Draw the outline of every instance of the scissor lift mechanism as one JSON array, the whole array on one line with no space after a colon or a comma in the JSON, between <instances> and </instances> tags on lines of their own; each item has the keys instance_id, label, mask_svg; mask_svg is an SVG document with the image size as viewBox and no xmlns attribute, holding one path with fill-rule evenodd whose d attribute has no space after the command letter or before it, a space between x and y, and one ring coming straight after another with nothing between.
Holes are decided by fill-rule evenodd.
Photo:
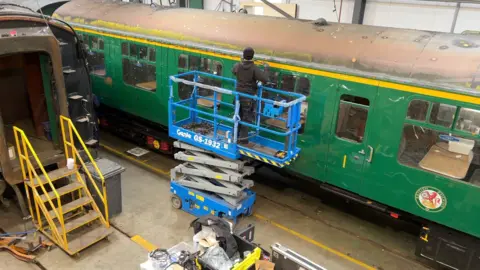
<instances>
[{"instance_id":1,"label":"scissor lift mechanism","mask_svg":"<svg viewBox=\"0 0 480 270\"><path fill-rule=\"evenodd\" d=\"M173 146L182 150L174 155L176 159L186 162L171 170L172 186L172 192L178 196L181 204L194 199L180 198L181 187L189 189L188 195L204 192L216 198L221 198L231 210L245 208L244 212L251 212L251 205L254 201L254 194L249 190L253 185L253 181L245 178L254 173L254 168L246 164L253 159L279 167L289 165L298 155L300 149L296 147L297 133L301 126L300 122L301 104L305 99L303 95L262 86L258 86L258 95L254 96L222 88L200 83L201 77L208 77L235 85L235 80L197 71L193 71L170 77L169 120L169 135L178 140ZM257 115L255 123L244 122L239 117L240 104L238 100L240 96L250 98L257 103ZM178 101L174 101L173 83L182 83L194 87L190 98ZM237 144L238 125L248 126L253 132L248 145L241 145ZM285 130L265 127L262 123L262 118L271 118L285 122ZM210 100L213 104L213 108L210 112L196 107L198 99ZM291 101L267 99L262 97L265 92L271 92L279 96L287 97ZM200 196L203 200L195 200L191 213L198 214L199 207L196 203L206 202L204 193ZM233 97L234 104L217 99L217 94L229 95ZM199 88L213 90L213 98L199 95ZM233 110L233 116L227 116L225 110L220 111L219 107ZM177 119L178 115L176 111L183 111L186 116L181 119ZM287 119L280 117L284 111L289 113ZM212 205L204 205L204 209L213 209ZM184 78L193 75L194 80L190 81ZM208 201L214 204L219 202L213 199ZM212 128L206 132L204 126Z\"/></svg>"}]
</instances>

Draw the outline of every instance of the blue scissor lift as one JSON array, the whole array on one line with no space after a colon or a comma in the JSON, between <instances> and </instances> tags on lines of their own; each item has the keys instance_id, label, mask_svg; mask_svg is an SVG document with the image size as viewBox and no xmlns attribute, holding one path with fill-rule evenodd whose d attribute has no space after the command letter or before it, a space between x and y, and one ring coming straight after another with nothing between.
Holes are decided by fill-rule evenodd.
<instances>
[{"instance_id":1,"label":"blue scissor lift","mask_svg":"<svg viewBox=\"0 0 480 270\"><path fill-rule=\"evenodd\" d=\"M254 172L254 168L247 165L254 159L281 168L296 159L300 150L296 145L298 131L301 127L301 104L307 99L303 95L259 85L256 96L206 84L202 81L216 81L235 89L236 80L198 71L193 71L170 76L169 119L169 135L176 140L175 147L183 150L175 154L175 158L186 162L171 170L171 190L173 194L172 201L173 206L197 216L208 214L227 217L236 221L238 215L250 215L256 194L250 190L254 182L245 178ZM256 105L256 116L254 122L245 122L239 117L240 97L251 99ZM192 90L188 98L177 101L174 97L174 84L182 84L191 86ZM248 144L237 144L239 125L249 126ZM284 123L283 128L271 127L265 124L269 120ZM208 102L213 106L210 111L198 104ZM202 95L206 91L211 95ZM230 99L231 103L222 101Z\"/></svg>"}]
</instances>

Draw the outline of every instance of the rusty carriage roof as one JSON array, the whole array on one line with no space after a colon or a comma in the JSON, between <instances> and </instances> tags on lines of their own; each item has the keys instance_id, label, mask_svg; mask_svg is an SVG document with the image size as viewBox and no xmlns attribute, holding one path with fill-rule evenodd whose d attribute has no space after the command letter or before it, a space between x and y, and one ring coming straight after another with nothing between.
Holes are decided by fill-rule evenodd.
<instances>
[{"instance_id":1,"label":"rusty carriage roof","mask_svg":"<svg viewBox=\"0 0 480 270\"><path fill-rule=\"evenodd\" d=\"M296 65L361 76L459 92L480 97L480 87L475 80L476 76L480 76L480 36L451 34L435 32L372 26L331 23L327 25L317 25L312 22L271 17L180 8L155 8L148 5L127 3L107 0L73 0L57 10L55 17L77 24L131 35L146 36L153 39L158 38L181 44L194 44L210 50L233 52L237 54L246 46L252 46L263 59L274 59Z\"/></svg>"}]
</instances>

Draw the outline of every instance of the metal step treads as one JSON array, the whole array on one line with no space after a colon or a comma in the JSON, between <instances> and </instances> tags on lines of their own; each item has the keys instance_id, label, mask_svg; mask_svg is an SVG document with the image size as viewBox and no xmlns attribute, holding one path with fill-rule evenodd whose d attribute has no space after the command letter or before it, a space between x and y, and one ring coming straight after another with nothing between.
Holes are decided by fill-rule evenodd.
<instances>
[{"instance_id":1,"label":"metal step treads","mask_svg":"<svg viewBox=\"0 0 480 270\"><path fill-rule=\"evenodd\" d=\"M69 74L77 72L76 71L76 70L69 67L64 67L63 69L63 73L65 74Z\"/></svg>"},{"instance_id":2,"label":"metal step treads","mask_svg":"<svg viewBox=\"0 0 480 270\"><path fill-rule=\"evenodd\" d=\"M100 218L100 214L94 211L89 211L89 212L85 214L70 220L66 221L65 226L66 233L70 232ZM57 226L57 230L61 233L63 233L61 226Z\"/></svg>"},{"instance_id":3,"label":"metal step treads","mask_svg":"<svg viewBox=\"0 0 480 270\"><path fill-rule=\"evenodd\" d=\"M87 121L89 120L88 117L84 116L85 117L80 117L76 119L76 122L81 123L89 122Z\"/></svg>"},{"instance_id":4,"label":"metal step treads","mask_svg":"<svg viewBox=\"0 0 480 270\"><path fill-rule=\"evenodd\" d=\"M63 167L58 169L48 172L47 173L51 181L54 181L71 175L77 172L79 169L75 167L71 170L66 167ZM44 174L39 176L40 181L36 178L33 179L33 187L37 187L41 184L40 183L44 185L48 182ZM31 187L31 183L30 181L26 181L27 185Z\"/></svg>"},{"instance_id":5,"label":"metal step treads","mask_svg":"<svg viewBox=\"0 0 480 270\"><path fill-rule=\"evenodd\" d=\"M82 197L66 204L62 205L62 210L63 214L65 214L72 211L77 209L83 206L91 203L92 201L90 198L86 197ZM49 215L53 218L57 218L57 217L54 210L50 210L49 213Z\"/></svg>"},{"instance_id":6,"label":"metal step treads","mask_svg":"<svg viewBox=\"0 0 480 270\"><path fill-rule=\"evenodd\" d=\"M64 186L57 189L56 190L60 197L61 196L67 194L82 188L84 186L80 183L78 182L74 182ZM48 198L46 194L42 194L44 195L40 195L40 199L44 202L48 201ZM48 197L49 195L50 199L56 199L54 191L50 191L52 192L48 192Z\"/></svg>"},{"instance_id":7,"label":"metal step treads","mask_svg":"<svg viewBox=\"0 0 480 270\"><path fill-rule=\"evenodd\" d=\"M79 95L72 95L68 97L69 99L74 100L78 100L83 98L83 96Z\"/></svg>"},{"instance_id":8,"label":"metal step treads","mask_svg":"<svg viewBox=\"0 0 480 270\"><path fill-rule=\"evenodd\" d=\"M90 146L91 146L95 145L98 141L99 140L91 139L87 141L86 140L85 145Z\"/></svg>"},{"instance_id":9,"label":"metal step treads","mask_svg":"<svg viewBox=\"0 0 480 270\"><path fill-rule=\"evenodd\" d=\"M84 234L76 238L69 242L68 247L68 253L71 254L75 254L84 249L90 246L107 237L112 233L113 233L113 229L104 227L97 227L92 229Z\"/></svg>"}]
</instances>

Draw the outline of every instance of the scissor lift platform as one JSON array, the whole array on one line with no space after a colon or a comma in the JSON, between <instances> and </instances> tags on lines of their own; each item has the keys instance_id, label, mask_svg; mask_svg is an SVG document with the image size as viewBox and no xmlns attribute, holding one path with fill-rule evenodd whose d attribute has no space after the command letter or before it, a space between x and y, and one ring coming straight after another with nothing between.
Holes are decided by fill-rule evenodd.
<instances>
[{"instance_id":1,"label":"scissor lift platform","mask_svg":"<svg viewBox=\"0 0 480 270\"><path fill-rule=\"evenodd\" d=\"M200 148L208 150L222 156L232 159L238 159L242 156L253 158L265 163L279 167L287 166L297 157L300 150L296 145L298 131L301 127L301 104L307 99L303 95L259 85L256 97L251 95L224 88L209 85L197 82L204 79L213 79L235 86L236 80L198 71L192 71L170 77L169 122L169 135L174 138ZM256 105L256 118L254 122L246 122L239 118L240 102L240 97L252 100ZM193 90L189 98L181 100L174 100L174 93L173 88L175 83L193 86ZM251 131L248 139L249 143L245 145L237 144L239 124L249 127ZM285 129L282 130L263 124L265 119L271 119L285 123ZM209 111L202 108L198 105L198 100L210 100L213 104L213 109ZM209 90L213 92L213 96L203 96L199 94L199 89ZM272 99L264 98L263 96L276 96L282 98ZM286 119L281 117L283 112L288 112ZM180 117L179 111L183 111L184 117ZM232 102L221 101L230 98ZM193 77L193 81L185 79Z\"/></svg>"}]
</instances>

